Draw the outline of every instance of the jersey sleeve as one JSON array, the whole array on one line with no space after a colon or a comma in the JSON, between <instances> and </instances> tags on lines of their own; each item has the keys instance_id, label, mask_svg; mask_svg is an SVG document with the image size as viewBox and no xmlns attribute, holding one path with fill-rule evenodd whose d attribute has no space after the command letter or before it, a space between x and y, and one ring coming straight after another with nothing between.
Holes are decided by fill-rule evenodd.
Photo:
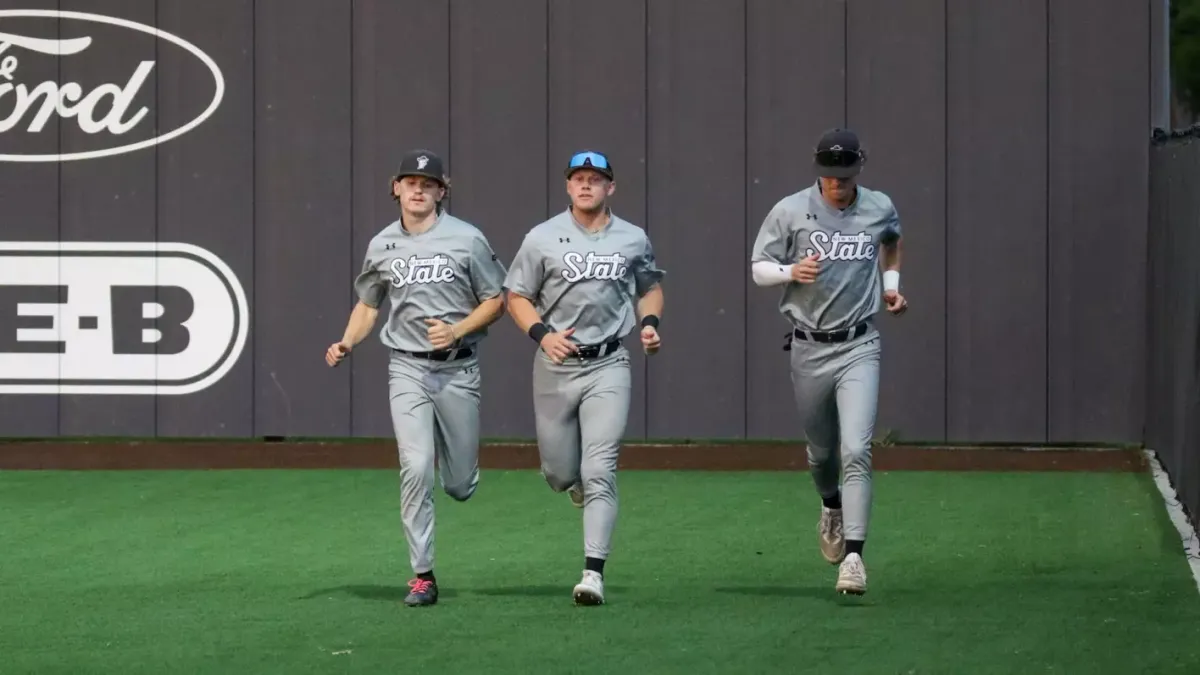
<instances>
[{"instance_id":1,"label":"jersey sleeve","mask_svg":"<svg viewBox=\"0 0 1200 675\"><path fill-rule=\"evenodd\" d=\"M537 299L541 289L544 273L544 263L534 238L531 234L526 236L511 265L504 280L503 287L508 290L532 301Z\"/></svg>"},{"instance_id":2,"label":"jersey sleeve","mask_svg":"<svg viewBox=\"0 0 1200 675\"><path fill-rule=\"evenodd\" d=\"M779 264L788 264L794 261L789 250L789 220L786 208L782 203L777 203L769 212L761 225L752 248L751 263L760 262L769 262Z\"/></svg>"},{"instance_id":3,"label":"jersey sleeve","mask_svg":"<svg viewBox=\"0 0 1200 675\"><path fill-rule=\"evenodd\" d=\"M476 298L480 302L496 297L502 293L506 273L505 269L487 240L482 235L474 238L470 258L470 278L472 289Z\"/></svg>"},{"instance_id":4,"label":"jersey sleeve","mask_svg":"<svg viewBox=\"0 0 1200 675\"><path fill-rule=\"evenodd\" d=\"M387 294L387 283L384 273L376 267L377 260L371 247L369 247L364 257L362 267L354 282L355 291L360 301L373 308L379 308Z\"/></svg>"},{"instance_id":5,"label":"jersey sleeve","mask_svg":"<svg viewBox=\"0 0 1200 675\"><path fill-rule=\"evenodd\" d=\"M658 267L653 247L647 236L644 240L644 249L642 253L634 262L633 269L637 297L642 297L665 277L666 272Z\"/></svg>"},{"instance_id":6,"label":"jersey sleeve","mask_svg":"<svg viewBox=\"0 0 1200 675\"><path fill-rule=\"evenodd\" d=\"M887 214L884 220L884 229L881 238L882 243L887 244L893 244L901 238L902 232L899 216L894 204L889 204Z\"/></svg>"}]
</instances>

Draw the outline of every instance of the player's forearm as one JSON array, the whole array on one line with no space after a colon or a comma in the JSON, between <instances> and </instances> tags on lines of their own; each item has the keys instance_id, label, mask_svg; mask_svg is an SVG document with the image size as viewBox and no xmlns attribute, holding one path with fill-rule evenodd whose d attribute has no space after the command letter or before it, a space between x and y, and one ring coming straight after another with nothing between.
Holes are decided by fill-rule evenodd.
<instances>
[{"instance_id":1,"label":"player's forearm","mask_svg":"<svg viewBox=\"0 0 1200 675\"><path fill-rule=\"evenodd\" d=\"M902 239L897 239L896 241L883 245L882 250L882 266L885 271L900 271L902 252Z\"/></svg>"},{"instance_id":2,"label":"player's forearm","mask_svg":"<svg viewBox=\"0 0 1200 675\"><path fill-rule=\"evenodd\" d=\"M643 318L648 315L653 315L661 318L664 306L664 297L661 285L656 285L638 300L637 308L639 319Z\"/></svg>"},{"instance_id":3,"label":"player's forearm","mask_svg":"<svg viewBox=\"0 0 1200 675\"><path fill-rule=\"evenodd\" d=\"M378 314L378 309L369 306L360 301L356 305L352 311L342 338L342 342L353 347L366 338L374 327Z\"/></svg>"},{"instance_id":4,"label":"player's forearm","mask_svg":"<svg viewBox=\"0 0 1200 675\"><path fill-rule=\"evenodd\" d=\"M792 281L792 265L782 265L767 261L759 261L753 263L751 267L752 274L752 278L756 285L763 287L773 286L783 284Z\"/></svg>"},{"instance_id":5,"label":"player's forearm","mask_svg":"<svg viewBox=\"0 0 1200 675\"><path fill-rule=\"evenodd\" d=\"M502 294L496 297L483 301L465 318L452 326L455 337L459 339L483 329L496 321L504 312L504 303Z\"/></svg>"},{"instance_id":6,"label":"player's forearm","mask_svg":"<svg viewBox=\"0 0 1200 675\"><path fill-rule=\"evenodd\" d=\"M508 312L520 330L524 333L528 333L529 329L534 325L541 322L541 318L531 302L528 299L509 291L507 295L508 303Z\"/></svg>"}]
</instances>

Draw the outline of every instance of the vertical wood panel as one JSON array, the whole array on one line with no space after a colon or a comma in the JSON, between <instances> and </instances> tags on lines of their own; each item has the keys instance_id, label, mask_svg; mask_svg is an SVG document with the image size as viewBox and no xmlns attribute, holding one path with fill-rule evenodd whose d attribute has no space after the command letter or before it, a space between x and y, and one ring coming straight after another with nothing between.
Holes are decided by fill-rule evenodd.
<instances>
[{"instance_id":1,"label":"vertical wood panel","mask_svg":"<svg viewBox=\"0 0 1200 675\"><path fill-rule=\"evenodd\" d=\"M207 249L232 269L248 298L253 297L254 265L254 202L253 0L225 0L219 3L183 3L159 0L158 27L189 41L218 63L224 84L224 95L215 113L194 130L158 147L158 240L190 244ZM158 397L158 436L208 436L245 437L253 434L253 373L252 350L246 346L230 372L207 389L190 395ZM215 95L217 81L197 57L171 44L160 42L158 104L161 130L176 129L202 114ZM251 317L241 317L242 325Z\"/></svg>"},{"instance_id":2,"label":"vertical wood panel","mask_svg":"<svg viewBox=\"0 0 1200 675\"><path fill-rule=\"evenodd\" d=\"M613 212L648 231L653 241L655 233L646 222L646 0L609 0L603 13L596 13L590 4L566 2L550 3L549 84L548 215L566 208L569 202L563 171L572 152L592 148L606 153L614 164L616 189L612 203ZM626 434L629 439L646 437L646 361L635 330L627 341L634 375L633 392ZM589 42L594 35L604 35L607 43L620 47L602 51L578 48Z\"/></svg>"},{"instance_id":3,"label":"vertical wood panel","mask_svg":"<svg viewBox=\"0 0 1200 675\"><path fill-rule=\"evenodd\" d=\"M59 165L55 163L0 162L0 241L17 242L56 241L59 237ZM58 435L59 401L56 395L0 394L0 437L40 437ZM57 116L50 117L40 132L28 131L34 115L28 113L21 122L0 135L0 154L55 154L59 152L59 124ZM37 301L19 288L0 289L0 352L16 352L17 327L47 322L51 319L17 318L17 303ZM31 89L43 82L58 80L61 59L12 48L6 55L18 58L13 84L24 83ZM58 21L53 19L4 18L4 32L50 39L58 38ZM58 0L1 0L0 7L4 10L23 9L58 10ZM5 104L0 105L0 118L6 118L12 109L10 93Z\"/></svg>"},{"instance_id":4,"label":"vertical wood panel","mask_svg":"<svg viewBox=\"0 0 1200 675\"><path fill-rule=\"evenodd\" d=\"M936 441L944 439L946 420L946 287L945 0L916 0L900 3L889 0L861 0L848 4L848 126L859 133L869 157L859 182L888 194L895 202L904 232L904 245L901 290L909 301L910 310L899 319L881 311L878 321L883 346L877 435L891 432L906 440Z\"/></svg>"},{"instance_id":5,"label":"vertical wood panel","mask_svg":"<svg viewBox=\"0 0 1200 675\"><path fill-rule=\"evenodd\" d=\"M948 2L947 237L947 428L951 441L1032 443L1046 441L1047 313L1047 145L1046 0L1012 0L1000 3ZM1024 35L1027 48L1013 52L1013 35Z\"/></svg>"},{"instance_id":6,"label":"vertical wood panel","mask_svg":"<svg viewBox=\"0 0 1200 675\"><path fill-rule=\"evenodd\" d=\"M648 221L659 262L667 272L662 351L649 361L648 430L649 437L742 437L745 433L745 363L747 248L745 237L746 199L746 61L745 2L741 0L710 0L700 13L691 1L661 0L649 4L649 145Z\"/></svg>"},{"instance_id":7,"label":"vertical wood panel","mask_svg":"<svg viewBox=\"0 0 1200 675\"><path fill-rule=\"evenodd\" d=\"M1149 121L1148 44L1149 14L1144 4L1115 0L1050 0L1050 134L1049 417L1051 442L1132 442L1141 440L1143 421L1143 355L1145 317L1147 188Z\"/></svg>"},{"instance_id":8,"label":"vertical wood panel","mask_svg":"<svg viewBox=\"0 0 1200 675\"><path fill-rule=\"evenodd\" d=\"M505 266L510 265L526 232L547 217L547 6L545 0L454 0L451 4L451 99L450 160L454 193L451 205L454 213L481 228ZM492 329L482 348L482 424L485 437L534 437L531 373L535 344L517 330L507 316Z\"/></svg>"},{"instance_id":9,"label":"vertical wood panel","mask_svg":"<svg viewBox=\"0 0 1200 675\"><path fill-rule=\"evenodd\" d=\"M60 204L61 241L153 243L157 241L156 222L157 163L155 150L143 149L118 155L61 163ZM85 133L76 117L60 123L60 141L63 152L78 152L111 148L155 137L159 118L157 95L159 41L147 34L107 24L61 20L60 38L91 37L93 43L81 54L61 57L61 82L78 82L86 93L106 83L124 87L144 61L155 64L120 120L130 120L143 106L147 113L134 127L119 135L106 130L95 134ZM62 435L129 436L154 436L156 427L156 405L152 396L74 394L61 396L59 430ZM113 332L139 334L141 328L131 327L111 310L111 295L98 283L87 301L68 301L61 316L68 350L63 359L65 373L69 359L83 361L110 358L114 348ZM111 0L104 5L105 15L156 26L156 0ZM95 3L82 0L61 0L61 10L84 12L94 11ZM137 282L152 291L156 288L156 274L148 273ZM90 289L77 284L69 292L79 298ZM95 328L88 328L84 317L96 317ZM112 109L105 104L98 111Z\"/></svg>"},{"instance_id":10,"label":"vertical wood panel","mask_svg":"<svg viewBox=\"0 0 1200 675\"><path fill-rule=\"evenodd\" d=\"M346 318L357 299L350 282L360 269L367 245L375 235L399 217L399 207L389 196L389 178L397 169L401 156L410 149L422 147L440 154L453 178L454 167L448 164L449 142L449 3L414 0L354 0L353 79L353 163L355 180L353 188L353 243L350 264L339 287L347 299L334 307ZM385 319L381 316L374 331L355 351L348 364L352 372L352 435L389 438L393 435L388 394L388 351L377 337ZM398 56L397 44L404 45L402 53L427 56L410 60Z\"/></svg>"},{"instance_id":11,"label":"vertical wood panel","mask_svg":"<svg viewBox=\"0 0 1200 675\"><path fill-rule=\"evenodd\" d=\"M845 124L845 3L841 0L824 0L806 3L784 3L773 0L749 0L747 35L747 176L746 251L750 250L768 212L781 198L810 186L817 179L810 166L816 139L825 129ZM752 438L797 438L803 435L792 389L788 353L781 348L790 325L779 313L780 288L759 288L747 282L747 350L746 393L747 435ZM796 26L805 26L805 40L795 39ZM748 260L737 271L748 276Z\"/></svg>"},{"instance_id":12,"label":"vertical wood panel","mask_svg":"<svg viewBox=\"0 0 1200 675\"><path fill-rule=\"evenodd\" d=\"M351 158L351 4L260 1L256 3L255 278L254 346L256 409L255 429L257 435L347 435L350 431L350 368L329 368L322 358L327 346L341 337L347 320L346 300L351 281L353 232L350 209L353 180ZM395 87L404 78L398 73Z\"/></svg>"}]
</instances>

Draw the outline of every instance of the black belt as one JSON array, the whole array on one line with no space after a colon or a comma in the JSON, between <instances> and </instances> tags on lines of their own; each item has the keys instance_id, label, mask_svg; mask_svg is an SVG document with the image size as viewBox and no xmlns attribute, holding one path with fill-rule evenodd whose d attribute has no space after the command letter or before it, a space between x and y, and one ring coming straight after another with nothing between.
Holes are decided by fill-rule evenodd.
<instances>
[{"instance_id":1,"label":"black belt","mask_svg":"<svg viewBox=\"0 0 1200 675\"><path fill-rule=\"evenodd\" d=\"M572 356L580 358L597 358L609 355L617 350L620 346L621 342L617 340L598 345L578 345L578 352Z\"/></svg>"},{"instance_id":2,"label":"black belt","mask_svg":"<svg viewBox=\"0 0 1200 675\"><path fill-rule=\"evenodd\" d=\"M456 350L449 350L418 352L394 349L394 352L416 358L437 361L459 360L473 356L473 349L469 347Z\"/></svg>"},{"instance_id":3,"label":"black belt","mask_svg":"<svg viewBox=\"0 0 1200 675\"><path fill-rule=\"evenodd\" d=\"M783 349L790 351L791 337L804 341L810 341L822 343L839 343L860 337L867 332L870 323L865 321L849 328L832 331L804 331L795 329L787 335L788 339Z\"/></svg>"}]
</instances>

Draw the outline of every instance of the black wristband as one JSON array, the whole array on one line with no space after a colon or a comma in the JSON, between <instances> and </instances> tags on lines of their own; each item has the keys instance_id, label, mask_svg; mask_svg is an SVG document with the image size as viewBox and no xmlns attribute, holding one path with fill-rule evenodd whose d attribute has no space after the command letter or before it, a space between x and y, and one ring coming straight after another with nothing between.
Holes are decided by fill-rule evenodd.
<instances>
[{"instance_id":1,"label":"black wristband","mask_svg":"<svg viewBox=\"0 0 1200 675\"><path fill-rule=\"evenodd\" d=\"M539 345L542 340L550 331L548 327L543 323L539 322L530 327L527 334Z\"/></svg>"},{"instance_id":2,"label":"black wristband","mask_svg":"<svg viewBox=\"0 0 1200 675\"><path fill-rule=\"evenodd\" d=\"M641 321L641 327L644 328L648 326L654 327L656 330L659 324L659 318L655 315L650 314L645 316Z\"/></svg>"}]
</instances>

